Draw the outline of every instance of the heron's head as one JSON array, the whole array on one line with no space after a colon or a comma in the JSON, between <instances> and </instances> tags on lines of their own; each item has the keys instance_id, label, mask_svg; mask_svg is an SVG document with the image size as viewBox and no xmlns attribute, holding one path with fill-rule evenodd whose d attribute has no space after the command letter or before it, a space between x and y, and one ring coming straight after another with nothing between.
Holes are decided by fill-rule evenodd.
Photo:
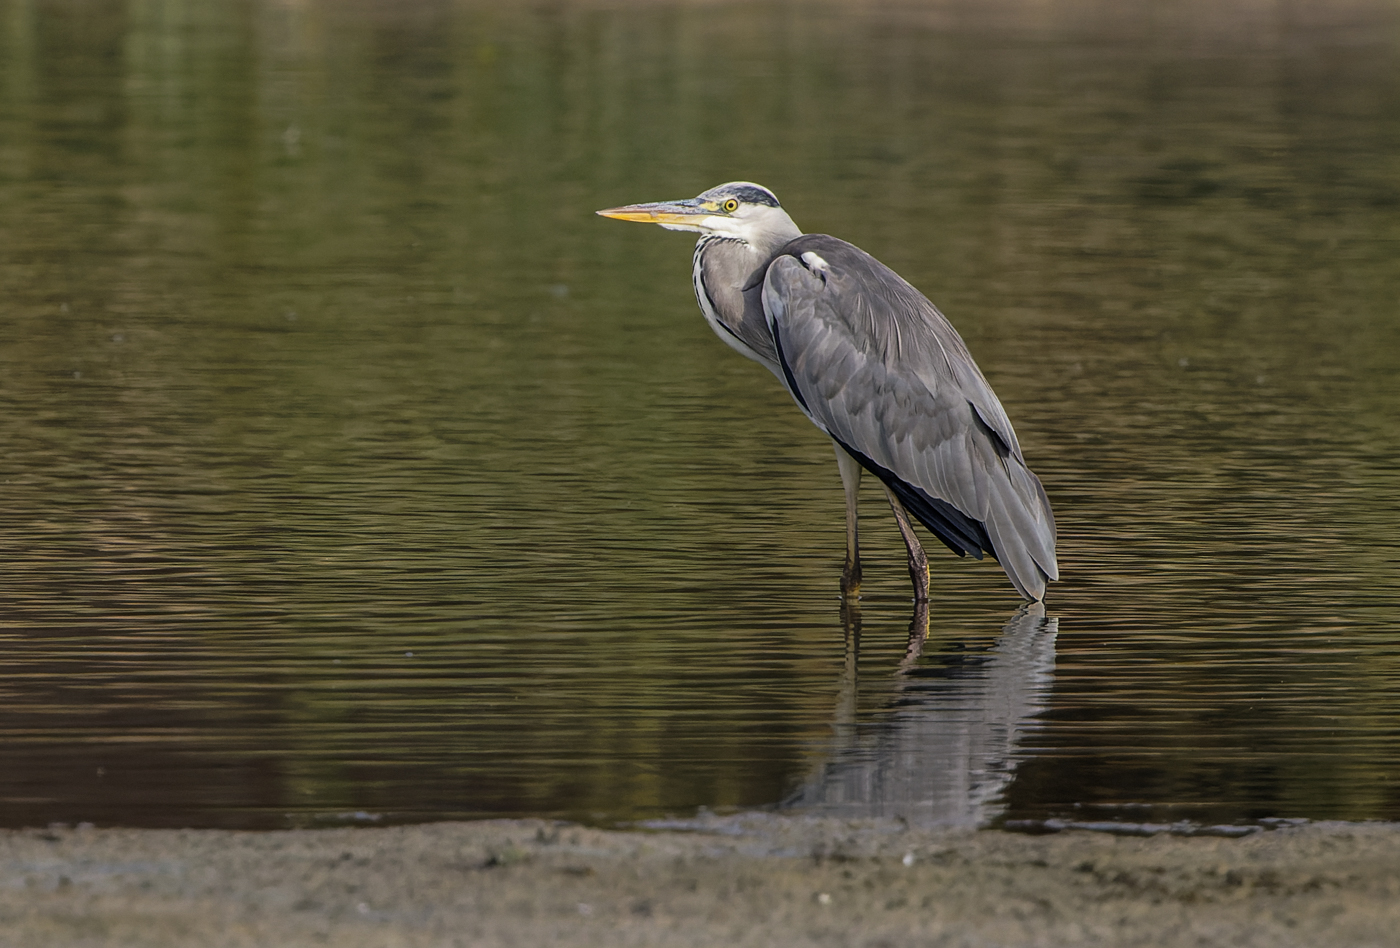
<instances>
[{"instance_id":1,"label":"heron's head","mask_svg":"<svg viewBox=\"0 0 1400 948\"><path fill-rule=\"evenodd\" d=\"M750 182L731 182L710 189L691 199L632 205L597 211L598 215L623 220L656 224L671 230L691 231L706 235L714 235L742 241L759 250L774 251L783 244L802 234L771 190Z\"/></svg>"}]
</instances>

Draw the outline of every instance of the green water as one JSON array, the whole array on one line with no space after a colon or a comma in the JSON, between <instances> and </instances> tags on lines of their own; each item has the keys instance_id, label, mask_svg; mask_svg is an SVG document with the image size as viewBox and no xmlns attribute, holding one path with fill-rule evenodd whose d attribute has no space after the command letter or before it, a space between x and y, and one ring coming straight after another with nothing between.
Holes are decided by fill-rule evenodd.
<instances>
[{"instance_id":1,"label":"green water","mask_svg":"<svg viewBox=\"0 0 1400 948\"><path fill-rule=\"evenodd\" d=\"M609 822L776 804L961 822L1037 819L1400 818L1400 11L1393 4L779 3L0 2L0 824L271 826L495 815L550 815ZM851 239L911 279L955 321L1005 405L1059 515L1061 572L1043 620L1025 616L999 568L934 553L931 634L917 663L902 665L911 612L899 538L869 488L858 661L839 607L843 501L830 447L767 374L714 339L694 305L687 237L594 217L597 207L688 196L732 178L769 185L802 227Z\"/></svg>"}]
</instances>

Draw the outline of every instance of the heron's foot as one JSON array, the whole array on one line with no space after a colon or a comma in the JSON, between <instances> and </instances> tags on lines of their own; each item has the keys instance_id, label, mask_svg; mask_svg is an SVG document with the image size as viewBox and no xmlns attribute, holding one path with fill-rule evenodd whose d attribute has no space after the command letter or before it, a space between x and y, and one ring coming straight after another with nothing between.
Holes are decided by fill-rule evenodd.
<instances>
[{"instance_id":1,"label":"heron's foot","mask_svg":"<svg viewBox=\"0 0 1400 948\"><path fill-rule=\"evenodd\" d=\"M854 601L859 599L861 580L861 570L859 562L852 563L848 561L843 570L841 584L842 596L845 601Z\"/></svg>"}]
</instances>

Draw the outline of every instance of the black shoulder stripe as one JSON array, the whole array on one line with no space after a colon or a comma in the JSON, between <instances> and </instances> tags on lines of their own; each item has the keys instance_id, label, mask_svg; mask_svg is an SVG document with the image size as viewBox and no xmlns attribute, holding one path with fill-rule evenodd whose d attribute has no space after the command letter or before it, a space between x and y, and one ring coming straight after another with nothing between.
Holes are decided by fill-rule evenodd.
<instances>
[{"instance_id":1,"label":"black shoulder stripe","mask_svg":"<svg viewBox=\"0 0 1400 948\"><path fill-rule=\"evenodd\" d=\"M984 525L965 514L950 504L932 496L922 489L910 484L845 443L837 441L844 450L887 485L909 512L928 528L942 543L959 556L970 554L977 559L982 559L984 550L996 555Z\"/></svg>"},{"instance_id":2,"label":"black shoulder stripe","mask_svg":"<svg viewBox=\"0 0 1400 948\"><path fill-rule=\"evenodd\" d=\"M770 329L776 354L789 389L804 411L810 416L811 412L797 384L785 355L780 332L776 321L770 323Z\"/></svg>"}]
</instances>

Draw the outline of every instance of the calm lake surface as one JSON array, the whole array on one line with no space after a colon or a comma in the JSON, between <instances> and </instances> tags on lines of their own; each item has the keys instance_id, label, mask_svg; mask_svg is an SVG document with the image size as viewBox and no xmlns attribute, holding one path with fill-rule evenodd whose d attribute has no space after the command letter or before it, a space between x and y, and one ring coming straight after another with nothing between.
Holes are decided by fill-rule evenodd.
<instances>
[{"instance_id":1,"label":"calm lake surface","mask_svg":"<svg viewBox=\"0 0 1400 948\"><path fill-rule=\"evenodd\" d=\"M1400 8L1387 2L471 3L0 0L0 824L267 827L523 814L617 823L752 806L967 825L1058 819L1213 824L1279 819L1400 819ZM912 611L901 543L873 482L865 494L866 581L858 615L841 611L842 495L830 445L764 371L712 337L690 292L690 237L595 217L598 207L684 197L733 178L768 184L802 227L855 241L923 289L956 323L1005 405L1058 513L1062 575L1041 615L1025 611L996 563L958 560L933 543L933 608L922 654L905 656Z\"/></svg>"}]
</instances>

